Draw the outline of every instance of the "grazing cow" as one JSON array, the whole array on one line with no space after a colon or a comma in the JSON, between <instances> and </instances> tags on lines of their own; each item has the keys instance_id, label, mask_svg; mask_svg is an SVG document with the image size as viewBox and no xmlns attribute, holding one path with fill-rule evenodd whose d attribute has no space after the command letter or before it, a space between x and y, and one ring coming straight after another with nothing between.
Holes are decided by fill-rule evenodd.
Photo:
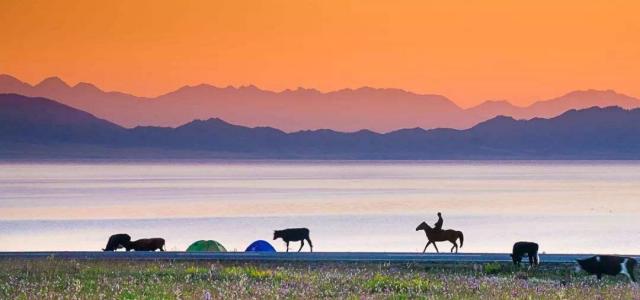
<instances>
[{"instance_id":1,"label":"grazing cow","mask_svg":"<svg viewBox=\"0 0 640 300\"><path fill-rule=\"evenodd\" d=\"M131 241L131 237L127 234L115 234L111 236L110 237L107 244L105 248L101 249L104 251L116 251L117 249L124 248L126 244L127 244Z\"/></svg>"},{"instance_id":2,"label":"grazing cow","mask_svg":"<svg viewBox=\"0 0 640 300\"><path fill-rule=\"evenodd\" d=\"M513 246L511 257L515 266L520 266L523 257L526 253L528 255L530 266L531 267L539 265L539 258L538 253L539 247L537 243L531 242L519 241L521 242L516 242Z\"/></svg>"},{"instance_id":3,"label":"grazing cow","mask_svg":"<svg viewBox=\"0 0 640 300\"><path fill-rule=\"evenodd\" d=\"M308 241L310 248L310 252L313 252L313 246L311 241L309 237L309 229L305 228L290 228L292 229L278 230L274 230L274 236L273 240L281 238L285 241L287 248L287 253L289 250L289 242L294 241L300 241L301 243L300 247L298 252L300 252L304 245L304 240Z\"/></svg>"},{"instance_id":4,"label":"grazing cow","mask_svg":"<svg viewBox=\"0 0 640 300\"><path fill-rule=\"evenodd\" d=\"M164 251L165 240L161 238L150 238L148 239L141 239L131 242L130 242L125 245L126 251L134 250L137 251L153 251L157 250Z\"/></svg>"},{"instance_id":5,"label":"grazing cow","mask_svg":"<svg viewBox=\"0 0 640 300\"><path fill-rule=\"evenodd\" d=\"M614 276L620 274L626 275L632 282L636 282L634 274L634 268L638 262L634 258L621 256L607 255L597 255L584 259L577 259L578 266L576 268L577 272L581 269L592 275L596 275L598 279L601 279L603 274Z\"/></svg>"}]
</instances>

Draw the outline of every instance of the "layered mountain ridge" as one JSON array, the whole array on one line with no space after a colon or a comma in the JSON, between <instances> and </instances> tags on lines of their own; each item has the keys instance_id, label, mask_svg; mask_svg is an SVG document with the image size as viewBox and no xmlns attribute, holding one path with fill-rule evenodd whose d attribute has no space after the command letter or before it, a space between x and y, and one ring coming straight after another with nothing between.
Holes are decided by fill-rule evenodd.
<instances>
[{"instance_id":1,"label":"layered mountain ridge","mask_svg":"<svg viewBox=\"0 0 640 300\"><path fill-rule=\"evenodd\" d=\"M506 101L488 101L471 108L463 109L444 96L428 94L418 94L398 89L381 89L367 87L326 92L302 88L277 92L263 90L254 86L232 87L217 87L206 84L182 87L166 94L154 98L140 97L119 92L105 92L91 83L81 83L71 86L56 77L48 78L33 86L8 75L0 75L0 93L14 93L34 97L42 97L52 99L128 128L139 126L165 126L175 127L195 119L220 118L232 123L253 127L258 126L270 126L289 132L302 130L329 129L340 131L356 131L364 129L380 132L388 132L400 129L420 127L425 129L442 128L467 129L481 122L500 115L507 115L519 119L528 119L538 117L547 118L556 116L570 109L581 109L596 106L600 107L617 106L628 109L640 106L640 100L611 90L593 90L575 91L556 98L537 102L525 107L515 106Z\"/></svg>"}]
</instances>

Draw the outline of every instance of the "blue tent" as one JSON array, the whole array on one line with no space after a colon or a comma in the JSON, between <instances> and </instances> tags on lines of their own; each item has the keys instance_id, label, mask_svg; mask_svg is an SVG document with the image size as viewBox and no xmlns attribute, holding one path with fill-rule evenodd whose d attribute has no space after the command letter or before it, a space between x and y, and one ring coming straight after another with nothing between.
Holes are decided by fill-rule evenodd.
<instances>
[{"instance_id":1,"label":"blue tent","mask_svg":"<svg viewBox=\"0 0 640 300\"><path fill-rule=\"evenodd\" d=\"M246 248L245 252L276 252L275 248L269 243L267 241L261 240L257 240L252 243Z\"/></svg>"}]
</instances>

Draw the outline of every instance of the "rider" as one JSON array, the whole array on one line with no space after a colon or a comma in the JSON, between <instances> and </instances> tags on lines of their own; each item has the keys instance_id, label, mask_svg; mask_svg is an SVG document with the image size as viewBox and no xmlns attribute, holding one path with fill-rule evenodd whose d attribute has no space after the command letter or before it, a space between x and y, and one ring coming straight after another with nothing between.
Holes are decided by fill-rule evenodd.
<instances>
[{"instance_id":1,"label":"rider","mask_svg":"<svg viewBox=\"0 0 640 300\"><path fill-rule=\"evenodd\" d=\"M438 220L434 225L434 229L437 230L442 230L443 220L440 212L437 213L438 219Z\"/></svg>"}]
</instances>

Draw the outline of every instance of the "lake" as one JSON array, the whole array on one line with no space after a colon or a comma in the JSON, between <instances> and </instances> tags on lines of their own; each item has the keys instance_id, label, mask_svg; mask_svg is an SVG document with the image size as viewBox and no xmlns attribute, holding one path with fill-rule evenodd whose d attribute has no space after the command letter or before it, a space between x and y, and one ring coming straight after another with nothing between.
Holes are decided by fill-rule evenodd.
<instances>
[{"instance_id":1,"label":"lake","mask_svg":"<svg viewBox=\"0 0 640 300\"><path fill-rule=\"evenodd\" d=\"M127 232L134 238L165 237L168 250L184 250L191 242L201 239L215 239L231 250L242 250L255 239L272 240L273 230L291 227L309 227L315 251L421 251L426 242L425 234L414 229L422 221L434 224L438 210L444 214L444 227L464 231L465 237L463 252L508 252L515 241L526 240L539 242L542 251L549 253L639 253L640 219L640 162L619 161L258 161L85 161L81 162L0 162L0 251L27 250L100 250L111 233ZM440 251L449 251L450 243L439 243ZM278 250L284 250L284 242L272 241Z\"/></svg>"}]
</instances>

